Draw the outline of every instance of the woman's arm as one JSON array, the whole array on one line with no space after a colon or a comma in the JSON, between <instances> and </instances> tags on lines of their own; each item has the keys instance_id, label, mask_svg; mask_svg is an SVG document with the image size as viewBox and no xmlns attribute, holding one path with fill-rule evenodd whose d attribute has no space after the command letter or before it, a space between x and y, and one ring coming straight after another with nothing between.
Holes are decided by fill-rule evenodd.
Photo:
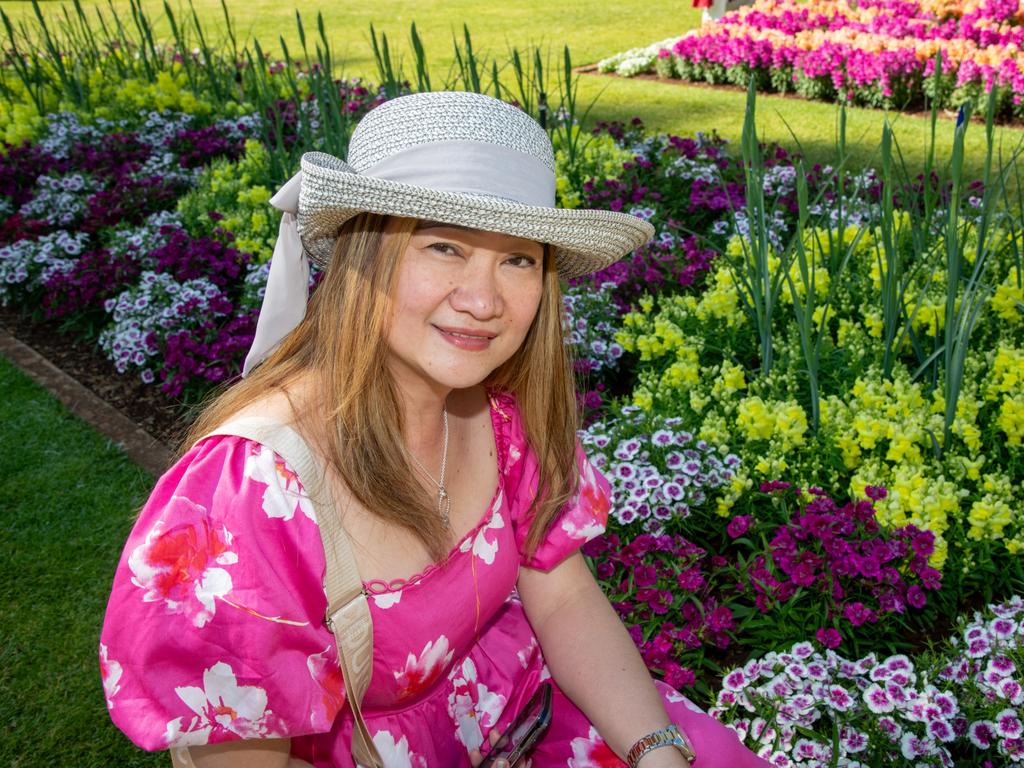
<instances>
[{"instance_id":1,"label":"woman's arm","mask_svg":"<svg viewBox=\"0 0 1024 768\"><path fill-rule=\"evenodd\" d=\"M634 643L592 576L578 551L547 573L526 567L521 568L518 587L525 611L536 634L550 671L561 689L586 715L610 747L621 757L641 738L670 724L662 700ZM661 766L689 766L677 749L661 748L648 753L640 762L640 768L657 768Z\"/></svg>"},{"instance_id":2,"label":"woman's arm","mask_svg":"<svg viewBox=\"0 0 1024 768\"><path fill-rule=\"evenodd\" d=\"M290 757L290 739L280 739L252 740L229 742L213 745L189 748L192 765L175 763L175 768L312 768L306 761Z\"/></svg>"}]
</instances>

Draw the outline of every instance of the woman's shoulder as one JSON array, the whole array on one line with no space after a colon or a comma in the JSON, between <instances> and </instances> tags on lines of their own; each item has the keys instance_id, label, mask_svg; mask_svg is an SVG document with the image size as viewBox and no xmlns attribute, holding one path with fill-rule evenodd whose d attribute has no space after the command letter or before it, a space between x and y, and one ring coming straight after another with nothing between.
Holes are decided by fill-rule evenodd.
<instances>
[{"instance_id":1,"label":"woman's shoulder","mask_svg":"<svg viewBox=\"0 0 1024 768\"><path fill-rule=\"evenodd\" d=\"M267 394L249 403L233 413L224 423L250 417L258 417L271 420L284 425L290 425L295 423L297 402L295 395L289 391L279 390Z\"/></svg>"}]
</instances>

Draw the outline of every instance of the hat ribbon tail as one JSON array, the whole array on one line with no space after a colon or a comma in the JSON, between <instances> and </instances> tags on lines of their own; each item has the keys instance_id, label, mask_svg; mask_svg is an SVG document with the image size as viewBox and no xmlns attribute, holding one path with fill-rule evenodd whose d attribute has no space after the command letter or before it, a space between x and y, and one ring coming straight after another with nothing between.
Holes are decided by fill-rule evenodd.
<instances>
[{"instance_id":1,"label":"hat ribbon tail","mask_svg":"<svg viewBox=\"0 0 1024 768\"><path fill-rule=\"evenodd\" d=\"M299 237L295 213L285 212L282 216L278 237L272 258L264 297L257 323L254 339L244 362L242 376L246 376L260 363L273 352L289 333L297 327L304 317L307 303L310 267Z\"/></svg>"}]
</instances>

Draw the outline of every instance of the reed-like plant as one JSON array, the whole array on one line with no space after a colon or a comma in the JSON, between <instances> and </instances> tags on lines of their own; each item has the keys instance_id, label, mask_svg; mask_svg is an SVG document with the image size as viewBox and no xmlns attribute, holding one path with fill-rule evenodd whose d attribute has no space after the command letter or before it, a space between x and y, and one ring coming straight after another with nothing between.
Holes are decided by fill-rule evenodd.
<instances>
[{"instance_id":1,"label":"reed-like plant","mask_svg":"<svg viewBox=\"0 0 1024 768\"><path fill-rule=\"evenodd\" d=\"M763 152L756 130L756 89L752 78L748 90L740 146L744 175L745 204L742 218L731 210L733 229L740 234L741 256L730 263L737 287L758 337L760 375L767 376L771 373L774 360L773 323L781 291L789 271L790 264L786 262L787 253L778 254L779 262L774 266L772 262L775 250L771 244L768 205L764 190L765 166Z\"/></svg>"}]
</instances>

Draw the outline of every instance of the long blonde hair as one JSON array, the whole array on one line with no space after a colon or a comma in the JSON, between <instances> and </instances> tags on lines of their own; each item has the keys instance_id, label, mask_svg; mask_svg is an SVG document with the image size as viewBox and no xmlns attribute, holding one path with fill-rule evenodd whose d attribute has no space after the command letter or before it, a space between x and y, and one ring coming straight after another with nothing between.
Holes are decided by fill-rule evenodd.
<instances>
[{"instance_id":1,"label":"long blonde hair","mask_svg":"<svg viewBox=\"0 0 1024 768\"><path fill-rule=\"evenodd\" d=\"M273 353L246 378L219 394L203 411L184 440L183 450L246 407L274 391L284 392L293 406L295 428L305 437L363 507L387 521L411 531L439 562L453 542L418 480L404 447L402 409L388 369L387 326L398 266L418 221L366 213L349 220L341 229L330 265L311 299L304 319ZM545 248L544 290L538 312L520 349L484 383L516 396L525 433L539 460L541 493L533 500L534 518L527 540L528 550L536 547L561 507L576 489L575 434L578 419L571 367L563 342L561 293L550 247ZM294 403L287 387L307 377L322 409Z\"/></svg>"}]
</instances>

